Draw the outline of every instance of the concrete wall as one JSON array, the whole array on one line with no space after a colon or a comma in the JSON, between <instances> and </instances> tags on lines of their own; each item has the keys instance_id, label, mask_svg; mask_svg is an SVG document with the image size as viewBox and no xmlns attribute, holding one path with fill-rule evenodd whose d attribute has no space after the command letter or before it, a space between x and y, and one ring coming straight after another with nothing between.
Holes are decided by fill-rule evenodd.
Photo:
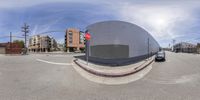
<instances>
[{"instance_id":1,"label":"concrete wall","mask_svg":"<svg viewBox=\"0 0 200 100\"><path fill-rule=\"evenodd\" d=\"M149 40L149 52L155 53L155 52L159 51L159 45L155 39L146 31L140 27L134 24L129 23L120 21L104 21L106 22L101 22L93 24L88 26L87 29L91 34L90 46L101 45L108 45L112 44L121 45L128 45L129 47L129 58L141 56L149 54L148 53L148 38ZM91 55L91 54L92 50L90 53L90 57Z\"/></svg>"}]
</instances>

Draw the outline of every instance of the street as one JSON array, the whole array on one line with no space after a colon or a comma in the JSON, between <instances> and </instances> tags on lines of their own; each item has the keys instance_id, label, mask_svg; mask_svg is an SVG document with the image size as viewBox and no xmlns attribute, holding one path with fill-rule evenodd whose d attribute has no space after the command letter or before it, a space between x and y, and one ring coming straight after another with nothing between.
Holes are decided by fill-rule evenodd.
<instances>
[{"instance_id":1,"label":"street","mask_svg":"<svg viewBox=\"0 0 200 100\"><path fill-rule=\"evenodd\" d=\"M88 80L83 77L73 68L72 64L73 56L78 54L53 54L55 55L47 54L33 54L22 56L18 56L0 55L0 100L199 100L200 86L200 55L195 54L179 53L166 52L166 62L154 62L152 70L145 76L141 79L127 84L117 85L107 85L95 83Z\"/></svg>"}]
</instances>

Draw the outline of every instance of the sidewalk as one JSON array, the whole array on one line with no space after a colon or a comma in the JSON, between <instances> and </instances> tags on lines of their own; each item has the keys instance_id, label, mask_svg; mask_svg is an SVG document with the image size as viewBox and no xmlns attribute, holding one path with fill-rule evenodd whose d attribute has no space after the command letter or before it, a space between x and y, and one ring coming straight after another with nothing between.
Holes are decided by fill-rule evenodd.
<instances>
[{"instance_id":1,"label":"sidewalk","mask_svg":"<svg viewBox=\"0 0 200 100\"><path fill-rule=\"evenodd\" d=\"M81 53L68 52L28 52L28 54L43 54L56 55L62 55L75 54L83 54Z\"/></svg>"},{"instance_id":2,"label":"sidewalk","mask_svg":"<svg viewBox=\"0 0 200 100\"><path fill-rule=\"evenodd\" d=\"M105 77L121 77L133 74L138 72L142 70L152 63L154 61L154 57L151 57L151 58L143 60L143 61L133 64L117 67L112 67L99 65L91 63L90 62L87 66L87 62L83 60L79 59L75 59L74 62L80 67L86 71L92 74Z\"/></svg>"}]
</instances>

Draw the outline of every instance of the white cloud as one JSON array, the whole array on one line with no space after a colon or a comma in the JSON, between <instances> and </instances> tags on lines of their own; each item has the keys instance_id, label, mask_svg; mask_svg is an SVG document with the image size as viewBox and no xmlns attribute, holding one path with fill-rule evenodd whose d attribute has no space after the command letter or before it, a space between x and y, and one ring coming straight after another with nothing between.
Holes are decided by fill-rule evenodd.
<instances>
[{"instance_id":1,"label":"white cloud","mask_svg":"<svg viewBox=\"0 0 200 100\"><path fill-rule=\"evenodd\" d=\"M69 3L75 2L82 3L97 4L100 6L105 7L110 11L114 11L112 12L108 12L110 13L118 16L120 20L128 21L129 22L134 23L142 27L152 34L159 42L164 41L183 36L185 36L185 30L189 30L195 23L196 25L196 18L197 18L194 13L195 12L200 9L200 1L196 0L187 0L189 1L183 0L116 0L100 0L102 1L96 0L63 0L30 0L0 0L0 11L2 7L3 8L4 8L26 7L45 3L60 2L71 2ZM62 19L58 19L43 25L38 24L34 27L33 28L32 34L36 33L40 33L49 30L53 25L61 20ZM99 11L95 13L99 13L101 11ZM59 41L64 41L60 39ZM94 13L96 12L92 12L90 13ZM103 13L105 13L104 10Z\"/></svg>"},{"instance_id":2,"label":"white cloud","mask_svg":"<svg viewBox=\"0 0 200 100\"><path fill-rule=\"evenodd\" d=\"M180 33L177 32L179 31L174 30L174 28L177 24L178 25L183 22L194 21L194 16L192 16L192 14L191 9L187 8L186 9L183 4L183 6L161 5L141 5L123 4L125 5L121 6L120 14L122 18L123 19L134 23L140 26L141 26L151 33L154 37L158 39L163 38L174 38L182 34Z\"/></svg>"},{"instance_id":3,"label":"white cloud","mask_svg":"<svg viewBox=\"0 0 200 100\"><path fill-rule=\"evenodd\" d=\"M26 7L42 4L49 3L64 2L68 2L73 3L71 2L77 3L75 2L82 3L97 3L102 1L95 0L91 1L92 0L0 0L0 8L11 8L22 7Z\"/></svg>"}]
</instances>

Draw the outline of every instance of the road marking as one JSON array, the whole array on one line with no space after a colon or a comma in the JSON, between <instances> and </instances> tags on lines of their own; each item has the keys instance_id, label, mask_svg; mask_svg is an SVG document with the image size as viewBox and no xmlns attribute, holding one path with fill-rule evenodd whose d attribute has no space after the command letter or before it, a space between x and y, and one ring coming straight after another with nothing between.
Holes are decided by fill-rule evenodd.
<instances>
[{"instance_id":1,"label":"road marking","mask_svg":"<svg viewBox=\"0 0 200 100\"><path fill-rule=\"evenodd\" d=\"M62 63L52 62L40 59L35 59L38 61L50 64L59 65L72 65L72 63Z\"/></svg>"}]
</instances>

